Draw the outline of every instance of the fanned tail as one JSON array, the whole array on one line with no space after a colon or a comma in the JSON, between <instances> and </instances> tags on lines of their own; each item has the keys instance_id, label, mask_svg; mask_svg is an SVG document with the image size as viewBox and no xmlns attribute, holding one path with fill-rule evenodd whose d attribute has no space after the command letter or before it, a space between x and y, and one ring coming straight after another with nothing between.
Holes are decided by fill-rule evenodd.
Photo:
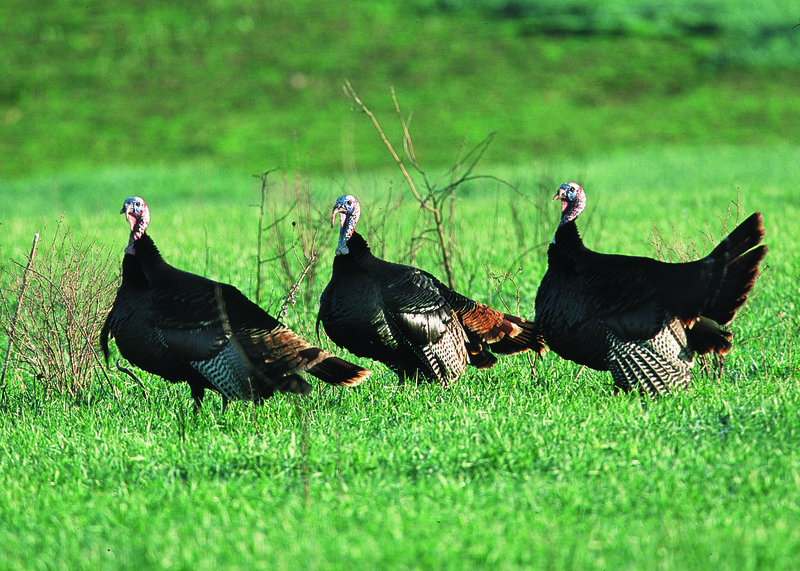
<instances>
[{"instance_id":1,"label":"fanned tail","mask_svg":"<svg viewBox=\"0 0 800 571\"><path fill-rule=\"evenodd\" d=\"M724 326L732 320L736 312L745 302L755 283L759 267L768 250L766 245L759 245L764 236L763 221L759 211L749 217L736 228L709 254L708 258L722 261L723 267L721 282L709 303L702 311L702 315Z\"/></svg>"},{"instance_id":2,"label":"fanned tail","mask_svg":"<svg viewBox=\"0 0 800 571\"><path fill-rule=\"evenodd\" d=\"M500 354L510 354L532 350L537 353L542 354L545 350L545 344L542 336L535 331L533 321L512 315L503 313L500 329L504 334L498 341L490 342L492 352Z\"/></svg>"},{"instance_id":3,"label":"fanned tail","mask_svg":"<svg viewBox=\"0 0 800 571\"><path fill-rule=\"evenodd\" d=\"M497 361L497 357L488 350L484 346L480 339L476 339L475 336L468 335L469 340L465 344L470 365L480 369L488 369L493 367Z\"/></svg>"},{"instance_id":4,"label":"fanned tail","mask_svg":"<svg viewBox=\"0 0 800 571\"><path fill-rule=\"evenodd\" d=\"M479 338L483 343L488 344L492 352L500 354L511 354L526 351L530 349L540 350L541 338L535 334L532 321L502 312L484 304L477 302L451 291L448 301L456 312L465 330L470 334Z\"/></svg>"},{"instance_id":5,"label":"fanned tail","mask_svg":"<svg viewBox=\"0 0 800 571\"><path fill-rule=\"evenodd\" d=\"M726 254L730 260L735 259L756 246L761 242L765 234L763 227L763 219L760 212L754 212L725 237L712 251L710 257L719 257Z\"/></svg>"}]
</instances>

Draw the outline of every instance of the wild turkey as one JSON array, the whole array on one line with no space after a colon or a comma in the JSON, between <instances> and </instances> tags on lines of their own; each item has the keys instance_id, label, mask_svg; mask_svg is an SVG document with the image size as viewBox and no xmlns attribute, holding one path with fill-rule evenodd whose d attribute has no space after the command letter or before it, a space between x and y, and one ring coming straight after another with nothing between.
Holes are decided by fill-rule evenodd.
<instances>
[{"instance_id":1,"label":"wild turkey","mask_svg":"<svg viewBox=\"0 0 800 571\"><path fill-rule=\"evenodd\" d=\"M447 386L464 372L467 363L479 368L489 368L498 360L493 353L508 354L524 351L539 344L541 340L532 335L532 322L497 310L472 300L452 290L430 274L413 267L384 261L374 256L363 237L354 230L360 216L360 204L354 196L346 195L338 198L333 209L333 223L340 217L340 232L333 265L332 278L321 295L317 326L321 321L327 334L335 343L356 355L381 361L398 374L399 379L420 377Z\"/></svg>"},{"instance_id":2,"label":"wild turkey","mask_svg":"<svg viewBox=\"0 0 800 571\"><path fill-rule=\"evenodd\" d=\"M574 222L585 206L587 200L581 186L571 182L560 186L554 199L562 200L562 218L548 251L548 269L536 294L534 325L550 348L561 357L598 370L610 370L616 389L627 391L637 388L652 398L688 384L694 355L710 353L726 354L731 349L731 333L721 328L730 322L752 289L760 264L767 252L767 246L759 245L764 235L761 213L756 212L737 227L706 257L689 263L667 263L647 258L597 253L585 248Z\"/></svg>"},{"instance_id":3,"label":"wild turkey","mask_svg":"<svg viewBox=\"0 0 800 571\"><path fill-rule=\"evenodd\" d=\"M150 217L148 206L142 198L132 197L125 201L122 210L131 226L130 239L123 258L122 281L112 308L101 331L100 340L107 363L109 355L108 340L113 337L122 356L138 367L173 382L188 382L197 408L201 405L206 387L222 394L223 411L229 399L258 400L268 398L276 391L307 394L311 387L298 373L305 371L330 384L337 386L356 386L370 375L369 371L345 361L309 343L252 302L233 286L217 282L174 268L163 259L153 241L146 233Z\"/></svg>"}]
</instances>

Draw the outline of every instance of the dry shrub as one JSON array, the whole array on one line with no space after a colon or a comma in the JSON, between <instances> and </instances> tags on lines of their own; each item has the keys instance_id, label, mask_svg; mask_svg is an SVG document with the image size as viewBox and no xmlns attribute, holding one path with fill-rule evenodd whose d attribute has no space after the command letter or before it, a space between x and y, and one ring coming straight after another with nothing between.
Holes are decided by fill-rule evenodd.
<instances>
[{"instance_id":1,"label":"dry shrub","mask_svg":"<svg viewBox=\"0 0 800 571\"><path fill-rule=\"evenodd\" d=\"M12 366L15 362L28 371L48 394L67 394L74 397L84 397L95 377L108 380L101 359L96 350L97 340L105 318L111 307L118 277L117 262L110 253L103 252L95 243L83 237L77 244L69 227L63 229L60 222L49 244L42 245L33 261L28 277L28 283L20 300L20 311L13 331L12 325L16 304L16 294L12 300L6 296L2 302L3 326L5 337L13 339ZM18 278L11 280L10 292L19 292L22 284L24 264L18 264Z\"/></svg>"}]
</instances>

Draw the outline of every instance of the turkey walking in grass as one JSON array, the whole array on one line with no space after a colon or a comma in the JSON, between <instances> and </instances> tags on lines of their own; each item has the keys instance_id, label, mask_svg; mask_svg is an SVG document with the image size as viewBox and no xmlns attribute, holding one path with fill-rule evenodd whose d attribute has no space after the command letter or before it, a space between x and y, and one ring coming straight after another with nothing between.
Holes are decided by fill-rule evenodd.
<instances>
[{"instance_id":1,"label":"turkey walking in grass","mask_svg":"<svg viewBox=\"0 0 800 571\"><path fill-rule=\"evenodd\" d=\"M532 334L532 321L504 313L470 299L450 289L432 275L414 267L384 261L374 256L363 237L354 231L360 215L360 204L354 196L346 195L338 198L333 210L333 223L339 217L340 231L331 280L321 295L318 319L333 342L360 357L367 357L384 363L396 373L400 379L420 377L447 386L464 372L467 364L480 368L489 368L498 360L493 353L510 354L541 347L541 339Z\"/></svg>"},{"instance_id":2,"label":"turkey walking in grass","mask_svg":"<svg viewBox=\"0 0 800 571\"><path fill-rule=\"evenodd\" d=\"M222 393L223 410L229 399L260 401L277 392L308 393L311 387L299 373L306 372L334 386L356 386L370 375L369 371L345 361L309 343L252 302L234 287L174 268L163 259L153 241L146 233L150 217L148 206L142 198L132 197L125 201L122 210L130 224L131 232L122 265L122 281L113 305L101 331L100 341L107 361L109 354L108 341L113 337L122 356L138 367L173 382L188 382L196 406L200 407L206 388Z\"/></svg>"},{"instance_id":3,"label":"turkey walking in grass","mask_svg":"<svg viewBox=\"0 0 800 571\"><path fill-rule=\"evenodd\" d=\"M548 251L548 268L536 296L534 325L550 348L561 357L597 370L610 370L616 389L628 391L636 388L653 398L688 384L695 354L727 354L731 348L731 333L723 329L745 302L754 284L760 264L767 252L767 245L759 245L764 235L761 214L756 212L738 226L706 257L689 263L667 263L648 258L596 253L585 247L574 222L587 203L584 191L577 183L564 183L554 198L562 200L562 218Z\"/></svg>"}]
</instances>

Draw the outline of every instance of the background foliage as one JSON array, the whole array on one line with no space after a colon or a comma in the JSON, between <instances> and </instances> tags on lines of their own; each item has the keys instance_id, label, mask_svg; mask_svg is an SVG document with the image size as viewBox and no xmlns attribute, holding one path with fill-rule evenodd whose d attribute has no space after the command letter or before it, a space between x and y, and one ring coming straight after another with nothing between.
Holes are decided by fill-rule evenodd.
<instances>
[{"instance_id":1,"label":"background foliage","mask_svg":"<svg viewBox=\"0 0 800 571\"><path fill-rule=\"evenodd\" d=\"M0 7L0 153L0 174L3 178L97 166L205 164L251 173L289 164L322 173L372 170L387 160L372 129L355 114L340 87L347 78L375 111L389 111L388 86L395 87L405 110L415 112L412 130L419 142L418 155L430 165L450 165L462 140L472 143L497 130L498 136L485 157L491 162L525 164L532 158L597 155L615 149L668 144L770 144L799 138L790 126L800 123L800 80L795 70L800 60L800 15L789 0L761 5L738 0L695 2L516 2L311 2L161 2L145 6L135 1L86 2L9 0Z\"/></svg>"},{"instance_id":2,"label":"background foliage","mask_svg":"<svg viewBox=\"0 0 800 571\"><path fill-rule=\"evenodd\" d=\"M793 65L798 62L798 38L788 34L787 22L799 21L796 5L789 0L780 0L764 6L743 0L705 0L689 2L682 0L645 0L638 2L627 0L615 0L599 3L593 0L571 0L564 2L553 0L420 0L415 4L423 10L460 12L470 10L499 19L516 21L516 30L523 35L604 35L672 38L687 46L693 47L703 63L718 67L745 65Z\"/></svg>"}]
</instances>

